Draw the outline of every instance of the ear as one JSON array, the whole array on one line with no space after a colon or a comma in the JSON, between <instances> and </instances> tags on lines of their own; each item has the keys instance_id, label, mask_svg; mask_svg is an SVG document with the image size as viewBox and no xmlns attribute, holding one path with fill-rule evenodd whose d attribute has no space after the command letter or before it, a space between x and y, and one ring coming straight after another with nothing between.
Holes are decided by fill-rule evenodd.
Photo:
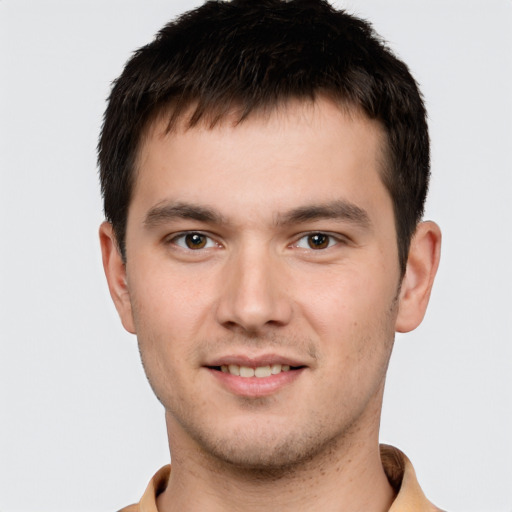
<instances>
[{"instance_id":1,"label":"ear","mask_svg":"<svg viewBox=\"0 0 512 512\"><path fill-rule=\"evenodd\" d=\"M408 332L416 328L421 322L425 314L434 280L439 265L441 244L441 230L434 222L428 221L419 224L412 239L405 273L400 292L399 308L395 328L396 332Z\"/></svg>"},{"instance_id":2,"label":"ear","mask_svg":"<svg viewBox=\"0 0 512 512\"><path fill-rule=\"evenodd\" d=\"M108 222L103 222L100 227L99 233L103 265L109 288L110 293L123 325L128 332L135 334L135 328L133 318L129 291L127 283L126 266L121 256L113 229L112 225Z\"/></svg>"}]
</instances>

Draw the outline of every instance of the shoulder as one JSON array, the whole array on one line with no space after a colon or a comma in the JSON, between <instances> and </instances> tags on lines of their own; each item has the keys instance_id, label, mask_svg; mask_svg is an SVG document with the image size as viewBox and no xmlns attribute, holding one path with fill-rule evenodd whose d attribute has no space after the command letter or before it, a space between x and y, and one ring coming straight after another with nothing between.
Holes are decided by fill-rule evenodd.
<instances>
[{"instance_id":1,"label":"shoulder","mask_svg":"<svg viewBox=\"0 0 512 512\"><path fill-rule=\"evenodd\" d=\"M405 454L395 447L388 445L380 445L382 465L391 485L397 493L395 500L390 508L389 512L407 512L411 511L420 512L444 512L431 503L425 496L419 484L413 467L410 461Z\"/></svg>"},{"instance_id":2,"label":"shoulder","mask_svg":"<svg viewBox=\"0 0 512 512\"><path fill-rule=\"evenodd\" d=\"M164 491L167 485L171 469L171 465L167 465L158 470L149 483L143 496L138 504L133 504L119 510L118 512L157 512L156 500L159 494Z\"/></svg>"},{"instance_id":3,"label":"shoulder","mask_svg":"<svg viewBox=\"0 0 512 512\"><path fill-rule=\"evenodd\" d=\"M134 505L130 505L119 510L118 512L139 512L139 505L137 504L132 504Z\"/></svg>"}]
</instances>

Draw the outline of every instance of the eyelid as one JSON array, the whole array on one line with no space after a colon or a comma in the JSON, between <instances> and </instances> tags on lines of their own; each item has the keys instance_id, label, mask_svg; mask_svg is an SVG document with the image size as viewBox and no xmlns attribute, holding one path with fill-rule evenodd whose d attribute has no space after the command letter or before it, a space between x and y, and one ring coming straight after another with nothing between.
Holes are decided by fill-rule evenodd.
<instances>
[{"instance_id":1,"label":"eyelid","mask_svg":"<svg viewBox=\"0 0 512 512\"><path fill-rule=\"evenodd\" d=\"M164 240L166 244L175 246L185 251L192 252L198 252L203 251L206 249L219 248L223 245L211 235L200 230L188 230L179 232L166 236ZM207 238L207 242L205 246L200 248L194 249L189 248L185 244L181 245L176 241L182 239L184 240L186 236L195 234L199 235L203 237Z\"/></svg>"},{"instance_id":2,"label":"eyelid","mask_svg":"<svg viewBox=\"0 0 512 512\"><path fill-rule=\"evenodd\" d=\"M348 243L347 237L344 236L338 233L334 233L326 231L315 230L298 235L295 240L290 246L301 249L317 252L325 251L335 246ZM305 242L307 246L301 247L299 244L301 240L304 240L315 235L322 235L328 237L330 240L328 246L324 248L319 248L315 249L311 247Z\"/></svg>"}]
</instances>

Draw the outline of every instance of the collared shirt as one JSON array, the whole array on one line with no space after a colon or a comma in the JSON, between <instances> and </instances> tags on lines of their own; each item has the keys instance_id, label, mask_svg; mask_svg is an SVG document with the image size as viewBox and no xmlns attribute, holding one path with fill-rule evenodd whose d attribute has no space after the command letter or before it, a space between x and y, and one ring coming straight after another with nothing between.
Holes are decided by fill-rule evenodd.
<instances>
[{"instance_id":1,"label":"collared shirt","mask_svg":"<svg viewBox=\"0 0 512 512\"><path fill-rule=\"evenodd\" d=\"M381 458L384 470L391 485L398 494L388 512L443 512L427 500L418 483L413 466L407 457L398 449L388 445L381 445ZM140 502L122 509L118 512L158 512L156 504L156 497L165 490L170 474L171 466L167 465L160 469L151 480Z\"/></svg>"}]
</instances>

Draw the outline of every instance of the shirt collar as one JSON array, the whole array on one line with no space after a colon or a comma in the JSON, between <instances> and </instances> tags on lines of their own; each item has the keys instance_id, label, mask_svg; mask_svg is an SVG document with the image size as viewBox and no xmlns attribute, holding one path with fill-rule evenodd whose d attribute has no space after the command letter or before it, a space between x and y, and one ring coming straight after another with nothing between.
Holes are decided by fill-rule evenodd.
<instances>
[{"instance_id":1,"label":"shirt collar","mask_svg":"<svg viewBox=\"0 0 512 512\"><path fill-rule=\"evenodd\" d=\"M393 446L382 444L380 446L382 464L387 477L391 485L395 489L397 496L388 512L405 512L413 510L416 512L443 512L429 502L420 487L412 464L405 454Z\"/></svg>"},{"instance_id":2,"label":"shirt collar","mask_svg":"<svg viewBox=\"0 0 512 512\"><path fill-rule=\"evenodd\" d=\"M413 510L417 512L443 512L428 501L420 487L412 464L403 452L389 445L381 445L380 448L383 467L390 483L398 494L388 512L409 512ZM156 497L165 490L172 466L168 465L160 469L151 480L138 506L129 507L119 512L157 512Z\"/></svg>"}]
</instances>

